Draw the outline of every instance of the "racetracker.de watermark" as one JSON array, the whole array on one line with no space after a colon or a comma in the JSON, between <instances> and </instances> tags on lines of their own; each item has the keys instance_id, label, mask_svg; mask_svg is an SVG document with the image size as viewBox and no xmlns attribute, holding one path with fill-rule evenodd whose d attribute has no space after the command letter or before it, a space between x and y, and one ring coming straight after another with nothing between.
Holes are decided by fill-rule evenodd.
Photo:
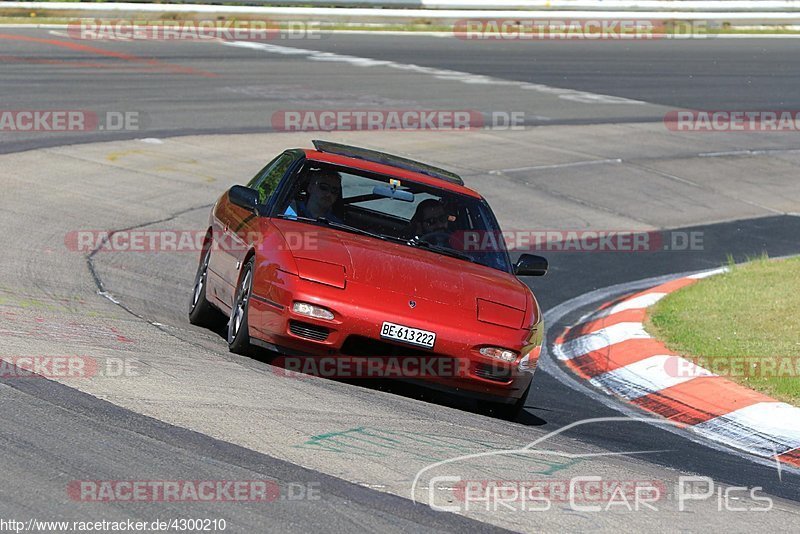
<instances>
[{"instance_id":1,"label":"racetracker.de watermark","mask_svg":"<svg viewBox=\"0 0 800 534\"><path fill-rule=\"evenodd\" d=\"M89 379L97 377L123 378L140 376L144 373L146 368L138 361L134 359L113 357L97 358L81 355L27 355L23 356L0 356L0 379L17 378L74 379Z\"/></svg>"},{"instance_id":2,"label":"racetracker.de watermark","mask_svg":"<svg viewBox=\"0 0 800 534\"><path fill-rule=\"evenodd\" d=\"M394 379L439 378L461 378L470 376L470 361L461 359L437 356L352 356L341 355L333 357L312 357L280 356L271 363L274 374L290 378L303 379L310 376L332 379ZM507 367L498 364L493 371L510 375ZM489 373L490 364L484 364Z\"/></svg>"},{"instance_id":3,"label":"racetracker.de watermark","mask_svg":"<svg viewBox=\"0 0 800 534\"><path fill-rule=\"evenodd\" d=\"M722 357L704 356L678 356L665 359L663 364L665 373L670 377L687 378L693 378L713 375L729 377L764 379L782 377L800 377L800 357L796 356L726 356Z\"/></svg>"},{"instance_id":4,"label":"racetracker.de watermark","mask_svg":"<svg viewBox=\"0 0 800 534\"><path fill-rule=\"evenodd\" d=\"M67 32L70 38L78 40L124 40L173 41L177 40L194 41L212 41L216 40L237 41L302 40L318 40L331 33L323 29L323 23L318 21L227 20L189 20L185 21L82 19L68 23Z\"/></svg>"},{"instance_id":5,"label":"racetracker.de watermark","mask_svg":"<svg viewBox=\"0 0 800 534\"><path fill-rule=\"evenodd\" d=\"M749 110L674 110L667 113L664 117L664 123L667 129L678 132L696 132L700 133L721 132L800 132L800 110L769 110L763 111Z\"/></svg>"},{"instance_id":6,"label":"racetracker.de watermark","mask_svg":"<svg viewBox=\"0 0 800 534\"><path fill-rule=\"evenodd\" d=\"M704 233L700 231L663 231L645 232L630 230L535 230L512 230L499 232L481 231L468 231L456 232L451 236L450 243L455 249L470 253L491 253L500 250L503 243L508 250L526 252L624 252L687 251L698 251L704 249Z\"/></svg>"},{"instance_id":7,"label":"racetracker.de watermark","mask_svg":"<svg viewBox=\"0 0 800 534\"><path fill-rule=\"evenodd\" d=\"M456 231L449 235L449 248L471 254L492 253L505 249L521 252L611 252L702 251L705 246L705 234L701 231L686 231L678 230L647 232L632 230L532 230L490 231ZM114 252L158 253L162 252L199 253L205 249L208 230L136 229L115 231L99 230L74 230L65 234L64 243L69 251L85 253ZM218 233L211 244L212 249L232 252L249 250L251 246L262 245L271 236L255 230L238 234ZM315 251L319 249L320 231L315 229L294 231L283 231L279 239L275 239L275 249Z\"/></svg>"},{"instance_id":8,"label":"racetracker.de watermark","mask_svg":"<svg viewBox=\"0 0 800 534\"><path fill-rule=\"evenodd\" d=\"M137 111L107 111L103 112L82 110L29 109L19 110L0 109L0 132L76 132L99 131L139 131L143 125L143 115Z\"/></svg>"},{"instance_id":9,"label":"racetracker.de watermark","mask_svg":"<svg viewBox=\"0 0 800 534\"><path fill-rule=\"evenodd\" d=\"M422 109L297 109L276 111L271 117L271 125L275 130L295 132L300 131L466 131L481 130L522 130L525 126L527 114L523 111L495 111L484 113L477 110L461 109L448 109L442 110Z\"/></svg>"},{"instance_id":10,"label":"racetracker.de watermark","mask_svg":"<svg viewBox=\"0 0 800 534\"><path fill-rule=\"evenodd\" d=\"M206 244L207 230L137 229L116 231L100 230L74 230L65 234L64 243L68 251L85 253L104 252L125 252L154 253L159 252L200 253ZM265 237L263 233L254 231L235 236L225 233L218 234L212 244L212 250L237 251L248 251L250 246L260 244ZM306 250L315 250L319 247L317 231L299 232L285 232L283 235L287 248L302 248Z\"/></svg>"},{"instance_id":11,"label":"racetracker.de watermark","mask_svg":"<svg viewBox=\"0 0 800 534\"><path fill-rule=\"evenodd\" d=\"M681 21L634 19L515 19L465 19L457 21L452 28L454 36L462 40L489 42L560 40L587 40L591 41L614 40L626 40L630 41L645 40L670 39L706 38L712 35L710 31L711 27L707 21Z\"/></svg>"},{"instance_id":12,"label":"racetracker.de watermark","mask_svg":"<svg viewBox=\"0 0 800 534\"><path fill-rule=\"evenodd\" d=\"M71 501L112 503L121 502L256 502L266 503L278 501L316 501L321 499L320 482L299 482L281 483L271 480L261 480L73 480L67 484L67 493Z\"/></svg>"}]
</instances>

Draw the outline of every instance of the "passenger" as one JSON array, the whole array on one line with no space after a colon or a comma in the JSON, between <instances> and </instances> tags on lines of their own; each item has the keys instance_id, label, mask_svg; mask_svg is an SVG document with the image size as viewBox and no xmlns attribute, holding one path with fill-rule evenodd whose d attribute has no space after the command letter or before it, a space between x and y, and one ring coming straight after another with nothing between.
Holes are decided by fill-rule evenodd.
<instances>
[{"instance_id":1,"label":"passenger","mask_svg":"<svg viewBox=\"0 0 800 534\"><path fill-rule=\"evenodd\" d=\"M427 235L447 233L447 228L448 216L443 203L436 199L427 199L419 203L417 207L414 215L410 221L408 235L409 238L418 237L423 237Z\"/></svg>"}]
</instances>

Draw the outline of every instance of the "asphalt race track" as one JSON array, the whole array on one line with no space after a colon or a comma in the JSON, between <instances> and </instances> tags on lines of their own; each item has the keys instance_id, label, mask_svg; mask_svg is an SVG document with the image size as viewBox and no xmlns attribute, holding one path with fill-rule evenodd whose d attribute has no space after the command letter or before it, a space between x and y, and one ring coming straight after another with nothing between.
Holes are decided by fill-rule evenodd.
<instances>
[{"instance_id":1,"label":"asphalt race track","mask_svg":"<svg viewBox=\"0 0 800 534\"><path fill-rule=\"evenodd\" d=\"M219 334L190 326L185 316L198 255L193 252L82 252L69 249L67 234L82 230L195 230L204 228L211 202L232 184L245 182L276 153L319 137L407 154L457 171L490 201L504 230L636 230L664 236L658 247L640 252L548 252L552 271L543 279L529 279L545 312L593 290L653 277L712 268L767 252L771 256L800 254L800 147L796 133L697 133L669 131L662 119L672 109L797 110L800 67L794 40L766 39L575 43L474 43L449 38L351 35L269 43L74 41L57 29L0 29L2 108L8 110L57 109L136 113L139 129L68 132L0 131L0 245L0 349L2 356L71 355L128 362L136 372L77 380L0 377L0 470L0 518L21 520L224 519L232 532L287 531L545 530L792 530L800 518L800 472L746 456L646 422L608 421L579 425L540 443L547 453L463 459L424 472L411 501L415 475L434 463L482 452L517 449L575 422L627 414L545 364L537 371L525 414L513 423L488 417L479 407L429 392L390 384L364 384L285 376L262 360L232 355ZM547 510L489 510L476 506L456 514L435 511L423 503L460 504L455 489L428 481L433 474L472 480L565 480L584 475L619 481L658 481L667 491L653 509L580 510L557 498ZM485 114L523 112L525 120L519 129L482 129L465 132L281 132L270 120L277 111L314 109L407 109L473 109ZM272 502L78 502L66 489L75 480L266 480L276 483L281 496ZM717 497L690 503L680 512L674 490L680 476L709 476L719 487L743 486L775 499L768 513L751 493L736 493L738 511L726 510ZM584 301L547 326L553 332L581 316L597 302ZM690 251L678 245L682 235L701 235L701 245ZM612 296L633 290L623 285Z\"/></svg>"}]
</instances>

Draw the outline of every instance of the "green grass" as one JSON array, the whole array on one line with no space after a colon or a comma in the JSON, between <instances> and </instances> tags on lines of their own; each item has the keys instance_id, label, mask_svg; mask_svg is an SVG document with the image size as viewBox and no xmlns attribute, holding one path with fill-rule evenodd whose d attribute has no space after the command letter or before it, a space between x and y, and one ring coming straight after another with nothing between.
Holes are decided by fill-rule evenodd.
<instances>
[{"instance_id":1,"label":"green grass","mask_svg":"<svg viewBox=\"0 0 800 534\"><path fill-rule=\"evenodd\" d=\"M734 369L725 377L784 401L800 405L800 302L800 258L773 260L764 257L739 266L733 266L731 272L701 280L664 298L650 310L646 328L652 334L664 341L669 349L684 355L702 366L710 361L720 363L723 369ZM737 371L736 366L748 357L757 357L759 363L748 362L749 371ZM778 372L770 372L764 365L766 359L776 361Z\"/></svg>"}]
</instances>

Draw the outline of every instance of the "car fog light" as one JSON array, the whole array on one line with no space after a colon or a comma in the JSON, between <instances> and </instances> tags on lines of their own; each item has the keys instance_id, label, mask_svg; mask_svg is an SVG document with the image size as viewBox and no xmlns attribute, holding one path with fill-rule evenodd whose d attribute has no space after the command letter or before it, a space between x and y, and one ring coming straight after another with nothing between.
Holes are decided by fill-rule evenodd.
<instances>
[{"instance_id":1,"label":"car fog light","mask_svg":"<svg viewBox=\"0 0 800 534\"><path fill-rule=\"evenodd\" d=\"M482 347L479 351L482 355L503 361L508 362L513 362L517 357L517 353L513 351L506 349L495 347Z\"/></svg>"},{"instance_id":2,"label":"car fog light","mask_svg":"<svg viewBox=\"0 0 800 534\"><path fill-rule=\"evenodd\" d=\"M303 302L294 302L293 307L293 311L298 314L314 318L329 320L334 320L334 314L330 311L322 307Z\"/></svg>"}]
</instances>

